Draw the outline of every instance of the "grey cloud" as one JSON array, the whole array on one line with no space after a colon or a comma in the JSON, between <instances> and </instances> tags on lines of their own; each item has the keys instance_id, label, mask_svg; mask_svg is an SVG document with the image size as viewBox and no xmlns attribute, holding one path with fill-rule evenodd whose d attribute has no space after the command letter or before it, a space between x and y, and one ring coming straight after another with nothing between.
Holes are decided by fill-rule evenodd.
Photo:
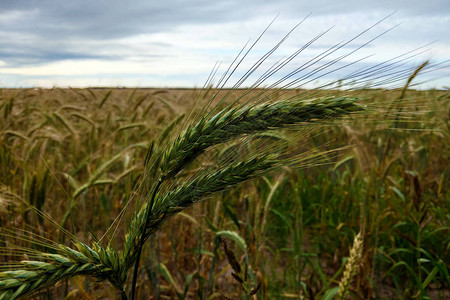
<instances>
[{"instance_id":1,"label":"grey cloud","mask_svg":"<svg viewBox=\"0 0 450 300\"><path fill-rule=\"evenodd\" d=\"M6 61L10 67L19 61L23 64L40 62L36 58L41 57L44 64L53 55L54 60L70 58L81 58L83 54L70 56L69 48L74 47L82 48L84 45L74 46L75 42L86 43L90 41L110 43L109 47L114 50L115 45L113 40L143 33L151 33L164 31L190 23L194 24L204 22L219 22L229 17L223 11L223 6L213 5L208 1L198 1L193 4L186 5L184 1L160 2L135 1L131 5L121 1L77 1L67 2L43 0L45 1L5 1L0 12L0 36L4 42L0 46L0 59ZM15 39L22 36L30 36L28 40L17 43ZM97 49L93 47L84 55L88 57ZM22 59L26 52L30 59ZM17 58L12 55L14 52L18 53ZM5 51L6 46L11 51ZM7 18L15 15L15 18ZM55 50L59 49L60 53Z\"/></svg>"},{"instance_id":2,"label":"grey cloud","mask_svg":"<svg viewBox=\"0 0 450 300\"><path fill-rule=\"evenodd\" d=\"M168 0L164 1L136 1L128 2L115 0L81 1L36 0L26 1L2 0L0 14L0 60L4 61L7 67L12 67L47 63L53 61L68 59L84 59L88 58L109 60L120 59L120 54L126 52L126 46L117 43L118 39L149 33L168 32L187 25L205 25L244 21L259 16L267 18L267 24L279 13L281 19L289 19L299 21L311 11L313 18L324 16L359 14L375 14L381 18L394 11L399 10L392 18L397 21L404 19L410 20L416 28L413 35L409 27L400 25L395 34L382 38L386 41L394 41L400 37L404 41L414 41L419 34L423 38L422 44L438 39L449 44L450 38L447 31L450 21L450 6L447 0L395 0L363 1L357 0L335 1L324 0L306 1L293 0L283 1L209 1L205 0L197 1ZM443 26L430 28L428 22L431 18ZM141 53L140 56L157 56L163 54L157 53ZM171 47L171 45L160 43L159 47Z\"/></svg>"},{"instance_id":3,"label":"grey cloud","mask_svg":"<svg viewBox=\"0 0 450 300\"><path fill-rule=\"evenodd\" d=\"M69 2L44 0L35 5L12 1L3 6L3 14L23 12L28 19L24 20L18 19L11 24L2 24L3 26L10 25L9 29L17 33L33 32L49 38L56 37L70 39L79 37L101 39L119 38L133 34L157 32L185 24L224 20L230 18L229 8L223 8L209 1L186 2L182 1L163 1L159 2L153 1L136 1L129 3L122 1L75 1Z\"/></svg>"},{"instance_id":4,"label":"grey cloud","mask_svg":"<svg viewBox=\"0 0 450 300\"><path fill-rule=\"evenodd\" d=\"M284 17L287 16L300 19L311 11L315 17L326 14L347 14L357 12L369 13L374 11L391 12L398 9L400 14L408 16L446 15L450 14L450 6L446 0L414 1L408 0L386 1L327 1L323 0L313 1L275 1L271 2L253 1L183 1L179 0L165 1L137 1L129 2L113 0L109 1L66 1L44 0L42 1L6 1L2 8L3 14L14 12L30 12L26 20L17 19L11 24L4 24L0 21L2 27L8 25L9 30L19 33L35 33L47 38L60 38L71 39L79 37L101 39L119 38L133 34L157 32L171 29L188 24L216 23L244 20L255 15L265 15L272 17L279 13Z\"/></svg>"},{"instance_id":5,"label":"grey cloud","mask_svg":"<svg viewBox=\"0 0 450 300\"><path fill-rule=\"evenodd\" d=\"M16 51L11 51L0 49L0 58L8 62L8 67L18 67L23 65L36 64L41 64L60 60L73 59L95 59L112 60L118 58L117 56L100 56L83 53L70 52L65 50L59 51L47 51L35 50L18 52Z\"/></svg>"}]
</instances>

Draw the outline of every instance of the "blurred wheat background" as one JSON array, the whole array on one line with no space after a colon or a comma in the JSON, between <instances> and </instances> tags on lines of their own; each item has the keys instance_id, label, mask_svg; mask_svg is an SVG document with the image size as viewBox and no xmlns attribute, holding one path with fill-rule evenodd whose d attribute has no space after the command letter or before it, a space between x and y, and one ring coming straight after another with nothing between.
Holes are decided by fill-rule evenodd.
<instances>
[{"instance_id":1,"label":"blurred wheat background","mask_svg":"<svg viewBox=\"0 0 450 300\"><path fill-rule=\"evenodd\" d=\"M285 145L304 151L331 149L353 145L338 157L305 169L286 167L281 171L241 185L185 210L174 217L152 236L142 251L141 269L136 286L137 299L200 299L241 298L260 285L253 299L319 299L336 295L345 273L349 273L346 263L353 260L353 273L345 295L353 298L400 299L418 298L445 299L449 297L449 167L449 91L413 91L368 89L348 92L376 108L392 105L394 112L386 119L386 108L358 117L317 124L312 131L306 124L295 145ZM27 259L26 254L9 251L12 246L38 249L33 234L66 244L68 237L54 222L88 245L95 241L122 248L126 225L130 222L136 205L147 152L154 141L163 144L173 136L194 102L210 98L217 90L93 89L55 89L0 89L0 219L2 230L0 259L6 268L12 261ZM117 291L88 277L78 276L41 290L35 299L52 298L114 299L121 296ZM229 162L242 156L248 143L237 142L206 152L200 161L189 168L193 173L201 165L224 159ZM290 133L286 130L264 135L252 147L268 146L284 147L284 140ZM221 243L222 237L245 272L245 286L230 274L234 269ZM286 91L274 90L270 95L274 101L312 92L294 89ZM363 246L354 254L349 253L359 232ZM232 99L244 94L245 90L234 90ZM409 100L398 102L400 96Z\"/></svg>"}]
</instances>

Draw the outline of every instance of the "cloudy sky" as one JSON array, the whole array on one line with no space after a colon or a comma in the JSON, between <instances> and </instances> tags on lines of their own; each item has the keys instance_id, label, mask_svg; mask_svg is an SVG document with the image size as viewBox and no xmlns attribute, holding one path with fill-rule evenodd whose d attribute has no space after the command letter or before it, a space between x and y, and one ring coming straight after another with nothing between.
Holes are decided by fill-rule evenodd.
<instances>
[{"instance_id":1,"label":"cloudy sky","mask_svg":"<svg viewBox=\"0 0 450 300\"><path fill-rule=\"evenodd\" d=\"M128 1L104 0L90 1L26 0L0 0L0 87L39 87L68 86L76 87L111 86L146 87L202 87L216 64L219 68L214 78L216 83L245 44L247 49L257 42L227 82L228 87L233 85L292 29L300 23L280 47L276 49L242 85L249 86L262 76L261 84L266 87L289 74L281 83L293 86L308 86L322 84L328 80L341 78L351 74L360 74L363 80L382 83L380 74L385 71L386 84L403 78L415 67L430 58L432 63L421 79L422 87L435 87L450 86L450 70L448 61L450 57L450 2L446 0L384 0L374 1L348 0L226 1ZM259 36L274 19L274 21L259 41ZM383 21L364 33L364 31L383 19Z\"/></svg>"}]
</instances>

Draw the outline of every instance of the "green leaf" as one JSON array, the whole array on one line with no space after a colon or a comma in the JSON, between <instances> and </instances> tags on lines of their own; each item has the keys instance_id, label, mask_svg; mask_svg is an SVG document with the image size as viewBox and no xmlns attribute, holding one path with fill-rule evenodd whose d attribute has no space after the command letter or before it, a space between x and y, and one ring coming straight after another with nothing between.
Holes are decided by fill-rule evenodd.
<instances>
[{"instance_id":1,"label":"green leaf","mask_svg":"<svg viewBox=\"0 0 450 300\"><path fill-rule=\"evenodd\" d=\"M396 187L392 186L390 186L389 189L391 189L404 203L405 201L405 197L403 193Z\"/></svg>"},{"instance_id":2,"label":"green leaf","mask_svg":"<svg viewBox=\"0 0 450 300\"><path fill-rule=\"evenodd\" d=\"M422 284L422 288L425 289L432 280L433 280L437 273L439 269L437 266L433 268L433 269L429 274L425 280Z\"/></svg>"},{"instance_id":3,"label":"green leaf","mask_svg":"<svg viewBox=\"0 0 450 300\"><path fill-rule=\"evenodd\" d=\"M195 253L209 256L214 257L214 253L210 251L205 249L200 249L196 248L191 251L194 253Z\"/></svg>"},{"instance_id":4,"label":"green leaf","mask_svg":"<svg viewBox=\"0 0 450 300\"><path fill-rule=\"evenodd\" d=\"M324 300L330 300L334 299L334 298L337 294L339 291L339 287L335 287L333 288L328 290L321 299Z\"/></svg>"},{"instance_id":5,"label":"green leaf","mask_svg":"<svg viewBox=\"0 0 450 300\"><path fill-rule=\"evenodd\" d=\"M224 203L223 206L225 214L229 216L237 227L240 229L240 226L239 221L237 217L227 204Z\"/></svg>"},{"instance_id":6,"label":"green leaf","mask_svg":"<svg viewBox=\"0 0 450 300\"><path fill-rule=\"evenodd\" d=\"M281 218L282 220L287 226L290 230L291 232L293 231L290 223L287 217L283 214L277 210L272 208L269 209L269 210Z\"/></svg>"},{"instance_id":7,"label":"green leaf","mask_svg":"<svg viewBox=\"0 0 450 300\"><path fill-rule=\"evenodd\" d=\"M195 273L192 273L188 275L185 281L184 291L183 295L183 299L185 299L188 291L189 289L190 283L192 279L193 275L195 275Z\"/></svg>"},{"instance_id":8,"label":"green leaf","mask_svg":"<svg viewBox=\"0 0 450 300\"><path fill-rule=\"evenodd\" d=\"M211 231L213 232L217 232L218 230L217 228L208 217L204 217L204 221L205 219L206 224Z\"/></svg>"},{"instance_id":9,"label":"green leaf","mask_svg":"<svg viewBox=\"0 0 450 300\"><path fill-rule=\"evenodd\" d=\"M181 290L177 285L175 281L167 268L163 263L159 263L158 266L159 271L169 283L175 290L179 296L180 294L181 296Z\"/></svg>"},{"instance_id":10,"label":"green leaf","mask_svg":"<svg viewBox=\"0 0 450 300\"><path fill-rule=\"evenodd\" d=\"M353 160L354 158L354 156L352 155L348 155L350 156L347 156L338 162L337 162L333 168L333 172L337 170L339 167L343 165L349 161Z\"/></svg>"},{"instance_id":11,"label":"green leaf","mask_svg":"<svg viewBox=\"0 0 450 300\"><path fill-rule=\"evenodd\" d=\"M105 212L108 212L109 210L109 203L108 198L105 193L101 193L100 198L99 200Z\"/></svg>"}]
</instances>

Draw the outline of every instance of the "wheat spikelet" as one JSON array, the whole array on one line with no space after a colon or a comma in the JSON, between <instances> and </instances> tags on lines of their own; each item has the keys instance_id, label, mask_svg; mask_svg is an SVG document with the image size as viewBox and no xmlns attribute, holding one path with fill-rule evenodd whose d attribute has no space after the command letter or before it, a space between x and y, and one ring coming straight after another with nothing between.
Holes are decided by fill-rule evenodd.
<instances>
[{"instance_id":1,"label":"wheat spikelet","mask_svg":"<svg viewBox=\"0 0 450 300\"><path fill-rule=\"evenodd\" d=\"M359 263L361 262L363 250L363 239L360 232L355 236L353 245L350 251L349 257L344 270L343 276L339 284L339 291L338 293L341 300L347 295L354 277L359 273Z\"/></svg>"}]
</instances>

